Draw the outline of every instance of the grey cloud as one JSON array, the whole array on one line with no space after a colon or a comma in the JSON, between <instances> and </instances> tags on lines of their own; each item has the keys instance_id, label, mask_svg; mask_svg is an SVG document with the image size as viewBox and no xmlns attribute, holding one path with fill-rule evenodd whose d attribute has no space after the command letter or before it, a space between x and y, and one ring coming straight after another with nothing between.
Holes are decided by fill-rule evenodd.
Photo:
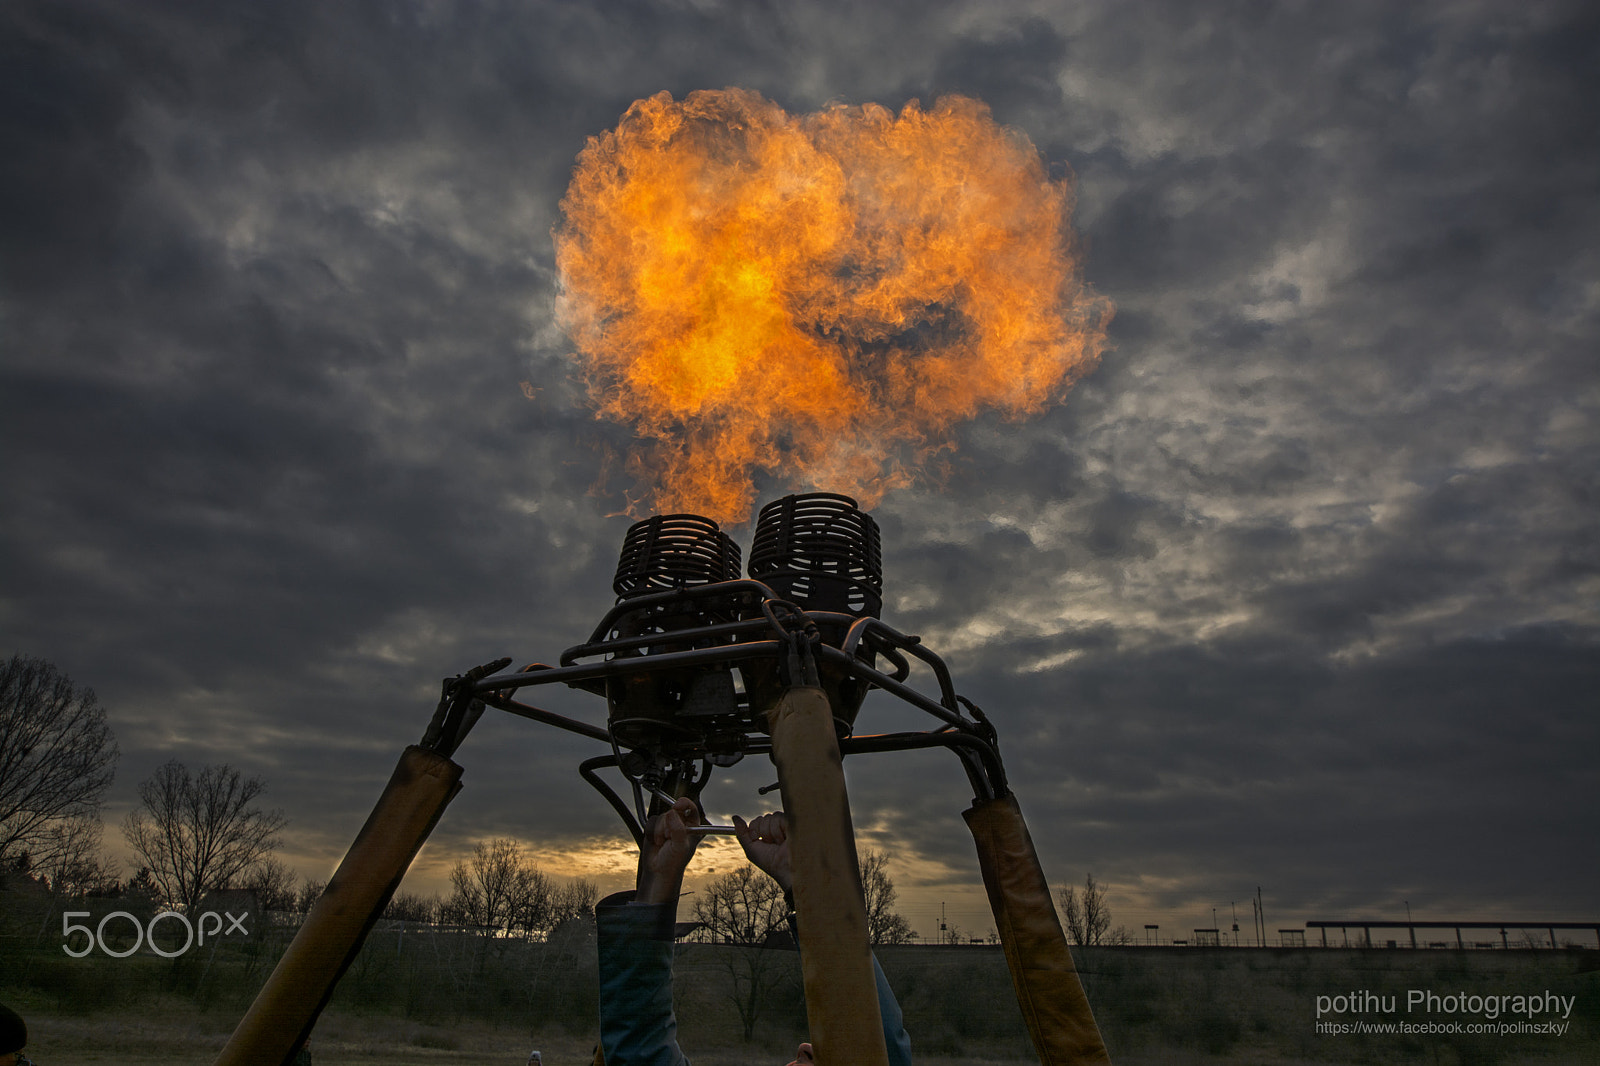
<instances>
[{"instance_id":1,"label":"grey cloud","mask_svg":"<svg viewBox=\"0 0 1600 1066\"><path fill-rule=\"evenodd\" d=\"M1597 598L1595 347L1596 20L1585 5L1254 7L1224 17L1177 6L544 4L391 7L14 4L0 16L3 262L0 286L0 630L8 647L51 658L102 694L126 754L114 806L165 757L243 762L266 771L308 851L329 858L353 835L400 747L421 732L441 677L502 654L551 661L606 609L626 477L589 492L629 435L591 418L551 317L557 286L548 235L576 152L641 95L740 84L796 109L970 91L1034 140L1055 172L1076 171L1087 276L1119 305L1111 351L1063 405L1028 423L965 426L946 482L893 494L882 504L890 623L924 634L999 725L1014 779L1054 877L1141 885L1142 906L1170 914L1265 883L1285 917L1432 897L1442 908L1592 910L1595 873L1568 845L1593 835L1590 716ZM493 714L463 751L469 774L438 847L497 832L565 842L619 829L572 772L591 744ZM880 756L850 772L861 815L901 851L972 869L958 817L967 787L952 759ZM749 761L727 777L727 803L752 803L769 769ZM551 705L599 720L598 700L550 691ZM1478 862L1477 838L1509 840L1503 865Z\"/></svg>"}]
</instances>

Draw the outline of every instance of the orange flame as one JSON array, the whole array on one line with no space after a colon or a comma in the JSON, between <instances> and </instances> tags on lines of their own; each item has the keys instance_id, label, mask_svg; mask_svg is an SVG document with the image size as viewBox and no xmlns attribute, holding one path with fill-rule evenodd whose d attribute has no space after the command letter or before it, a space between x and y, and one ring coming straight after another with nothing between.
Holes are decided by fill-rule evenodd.
<instances>
[{"instance_id":1,"label":"orange flame","mask_svg":"<svg viewBox=\"0 0 1600 1066\"><path fill-rule=\"evenodd\" d=\"M1099 359L1112 306L1082 285L1068 225L1073 195L1068 181L1049 179L1031 142L996 125L984 103L961 97L942 97L929 112L910 102L897 115L875 104L793 117L752 91L695 91L680 103L664 92L632 104L616 129L590 140L577 161L555 240L561 281L560 321L574 341L598 414L630 424L646 443L628 468L651 488L653 510L689 510L731 523L748 519L757 471L857 496L865 507L912 480L922 459L948 444L955 424L992 409L1014 419L1033 415L1059 400Z\"/></svg>"}]
</instances>

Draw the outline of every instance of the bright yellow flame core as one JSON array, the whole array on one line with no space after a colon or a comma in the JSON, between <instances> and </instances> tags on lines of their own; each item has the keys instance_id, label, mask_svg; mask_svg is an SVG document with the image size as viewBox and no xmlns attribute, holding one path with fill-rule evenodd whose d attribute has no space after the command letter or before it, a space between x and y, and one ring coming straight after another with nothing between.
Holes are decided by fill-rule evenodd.
<instances>
[{"instance_id":1,"label":"bright yellow flame core","mask_svg":"<svg viewBox=\"0 0 1600 1066\"><path fill-rule=\"evenodd\" d=\"M691 511L733 523L748 519L757 471L857 496L865 506L911 481L921 460L947 444L954 424L989 410L1022 419L1058 401L1099 359L1112 305L1086 289L1079 276L1068 223L1073 195L1067 179L1049 179L1030 141L997 125L981 101L945 96L928 112L911 101L897 115L875 104L793 117L752 91L695 91L680 103L665 92L634 102L616 129L590 140L578 159L556 235L561 322L573 340L600 415L631 425L647 446L630 460L630 471L650 486L645 510Z\"/></svg>"}]
</instances>

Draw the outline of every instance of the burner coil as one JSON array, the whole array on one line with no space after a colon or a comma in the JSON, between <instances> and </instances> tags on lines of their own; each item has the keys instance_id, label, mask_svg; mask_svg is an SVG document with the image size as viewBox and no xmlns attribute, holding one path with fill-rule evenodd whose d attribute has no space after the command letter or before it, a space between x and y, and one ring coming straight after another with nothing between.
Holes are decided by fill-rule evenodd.
<instances>
[{"instance_id":1,"label":"burner coil","mask_svg":"<svg viewBox=\"0 0 1600 1066\"><path fill-rule=\"evenodd\" d=\"M883 583L880 534L876 521L859 509L851 497L830 493L789 495L765 505L759 513L749 564L749 576L765 583L779 595L808 610L877 617L881 615Z\"/></svg>"},{"instance_id":2,"label":"burner coil","mask_svg":"<svg viewBox=\"0 0 1600 1066\"><path fill-rule=\"evenodd\" d=\"M625 535L613 583L614 592L621 600L639 595L737 579L740 575L742 556L740 548L713 520L692 514L654 515L631 526Z\"/></svg>"}]
</instances>

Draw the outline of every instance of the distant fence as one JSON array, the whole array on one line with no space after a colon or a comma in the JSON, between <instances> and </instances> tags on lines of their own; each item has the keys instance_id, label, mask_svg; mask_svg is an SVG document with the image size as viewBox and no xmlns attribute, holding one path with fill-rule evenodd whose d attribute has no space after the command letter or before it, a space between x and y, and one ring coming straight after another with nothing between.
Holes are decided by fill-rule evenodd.
<instances>
[{"instance_id":1,"label":"distant fence","mask_svg":"<svg viewBox=\"0 0 1600 1066\"><path fill-rule=\"evenodd\" d=\"M1497 921L1415 921L1329 920L1306 922L1307 930L1319 930L1321 947L1475 949L1545 948L1550 949L1600 947L1600 922ZM1589 934L1581 940L1557 938L1557 929L1569 933L1579 931ZM1464 932L1491 932L1490 939L1469 939ZM1445 939L1432 939L1449 930L1452 936ZM1329 935L1332 930L1339 930L1337 940ZM1376 941L1371 932L1376 929L1381 932ZM1594 945L1587 943L1591 935Z\"/></svg>"},{"instance_id":2,"label":"distant fence","mask_svg":"<svg viewBox=\"0 0 1600 1066\"><path fill-rule=\"evenodd\" d=\"M1285 948L1496 950L1563 950L1600 948L1600 922L1499 921L1400 921L1350 919L1307 921L1304 929L1280 929L1276 941L1213 928L1197 928L1185 937L1160 937L1159 926L1146 925L1144 937L1130 937L1123 945L1131 947Z\"/></svg>"}]
</instances>

